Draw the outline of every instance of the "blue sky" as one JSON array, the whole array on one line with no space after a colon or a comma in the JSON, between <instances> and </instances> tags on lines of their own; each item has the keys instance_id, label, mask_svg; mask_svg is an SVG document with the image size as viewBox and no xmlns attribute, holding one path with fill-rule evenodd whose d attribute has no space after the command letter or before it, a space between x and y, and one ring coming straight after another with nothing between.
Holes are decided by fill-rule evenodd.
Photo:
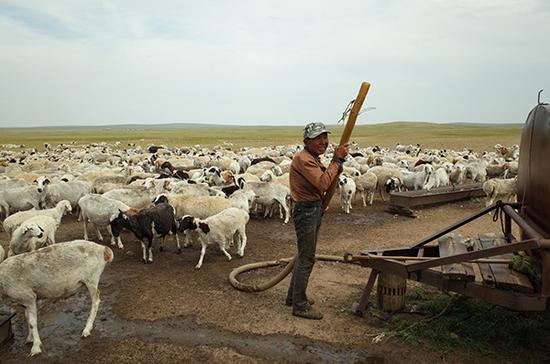
<instances>
[{"instance_id":1,"label":"blue sky","mask_svg":"<svg viewBox=\"0 0 550 364\"><path fill-rule=\"evenodd\" d=\"M76 1L0 0L0 127L143 123L149 124L182 122L254 125L301 125L313 120L335 123L347 103L355 96L362 81L369 81L372 85L364 107L377 107L363 114L358 123L404 121L511 123L523 122L541 88L547 88L545 100L550 101L550 2L546 0L479 0L341 1L153 1Z\"/></svg>"}]
</instances>

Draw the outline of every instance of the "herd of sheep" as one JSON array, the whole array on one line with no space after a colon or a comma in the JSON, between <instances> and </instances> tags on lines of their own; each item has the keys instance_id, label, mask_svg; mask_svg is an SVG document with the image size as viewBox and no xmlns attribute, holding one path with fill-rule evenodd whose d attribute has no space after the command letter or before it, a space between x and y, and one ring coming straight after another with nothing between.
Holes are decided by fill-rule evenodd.
<instances>
[{"instance_id":1,"label":"herd of sheep","mask_svg":"<svg viewBox=\"0 0 550 364\"><path fill-rule=\"evenodd\" d=\"M243 256L247 241L246 228L250 216L278 217L288 224L292 206L288 175L292 157L300 149L300 145L234 149L229 142L212 148L155 146L143 147L128 145L99 143L81 146L75 144L51 146L46 144L42 150L4 147L0 154L0 213L3 228L9 237L9 244L0 244L0 296L6 296L25 307L29 331L27 341L32 343L31 356L41 353L41 343L37 329L36 299L62 297L75 292L84 284L92 296L92 309L82 337L90 334L99 303L98 282L105 265L113 260L113 250L90 240L103 241L102 229L108 231L111 245L123 250L121 231L130 231L141 244L143 263L153 263L153 240L157 238L161 251L166 237L172 235L180 254L179 234L185 238L184 247L196 241L201 245L200 259L194 268L201 269L207 245L217 244L228 260L232 258L228 251L235 244L238 256ZM496 145L493 151L478 154L468 150L463 151L423 149L418 145L397 145L393 148L365 147L353 143L338 182L341 207L348 214L358 194L364 206L372 205L376 192L384 202L384 194L400 190L429 190L436 187L459 185L469 181L482 182L490 204L497 199L511 199L515 193L518 167L519 147ZM83 240L58 243L55 236L64 216L73 213L83 225ZM333 147L329 147L322 159L325 164L329 164ZM90 223L95 227L95 239L87 232Z\"/></svg>"}]
</instances>

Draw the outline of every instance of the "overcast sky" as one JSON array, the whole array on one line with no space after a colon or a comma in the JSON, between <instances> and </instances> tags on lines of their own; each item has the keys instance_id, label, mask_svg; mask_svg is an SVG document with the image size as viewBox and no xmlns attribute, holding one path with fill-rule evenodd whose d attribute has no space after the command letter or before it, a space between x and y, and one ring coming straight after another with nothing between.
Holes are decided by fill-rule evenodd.
<instances>
[{"instance_id":1,"label":"overcast sky","mask_svg":"<svg viewBox=\"0 0 550 364\"><path fill-rule=\"evenodd\" d=\"M124 0L83 1L65 0L0 0L0 127L143 123L149 124L182 122L257 125L302 125L309 121L336 122L348 102L356 96L361 82L368 80L372 85L364 106L377 108L360 115L359 124L401 121L510 123L524 122L528 111L535 105L538 89L547 88L542 98L550 102L550 0L376 0L339 1L307 0L248 1Z\"/></svg>"}]
</instances>

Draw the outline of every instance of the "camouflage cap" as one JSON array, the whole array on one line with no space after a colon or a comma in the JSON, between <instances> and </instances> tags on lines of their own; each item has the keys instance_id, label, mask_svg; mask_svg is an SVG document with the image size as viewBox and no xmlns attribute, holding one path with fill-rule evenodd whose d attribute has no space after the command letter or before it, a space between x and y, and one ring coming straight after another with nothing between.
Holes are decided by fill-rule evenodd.
<instances>
[{"instance_id":1,"label":"camouflage cap","mask_svg":"<svg viewBox=\"0 0 550 364\"><path fill-rule=\"evenodd\" d=\"M307 139L312 139L324 133L329 133L331 132L326 129L326 127L323 123L319 122L311 122L304 127L304 139L309 138Z\"/></svg>"}]
</instances>

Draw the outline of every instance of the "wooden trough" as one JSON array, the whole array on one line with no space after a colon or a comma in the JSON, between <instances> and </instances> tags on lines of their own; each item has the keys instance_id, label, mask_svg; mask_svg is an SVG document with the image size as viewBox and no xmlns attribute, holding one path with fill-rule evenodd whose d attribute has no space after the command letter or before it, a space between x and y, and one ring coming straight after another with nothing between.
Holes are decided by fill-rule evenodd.
<instances>
[{"instance_id":1,"label":"wooden trough","mask_svg":"<svg viewBox=\"0 0 550 364\"><path fill-rule=\"evenodd\" d=\"M416 216L411 208L436 204L456 201L478 197L483 197L485 194L482 189L482 183L471 183L462 185L435 188L428 191L424 190L420 190L400 192L394 192L390 193L390 212L398 214L412 217Z\"/></svg>"}]
</instances>

